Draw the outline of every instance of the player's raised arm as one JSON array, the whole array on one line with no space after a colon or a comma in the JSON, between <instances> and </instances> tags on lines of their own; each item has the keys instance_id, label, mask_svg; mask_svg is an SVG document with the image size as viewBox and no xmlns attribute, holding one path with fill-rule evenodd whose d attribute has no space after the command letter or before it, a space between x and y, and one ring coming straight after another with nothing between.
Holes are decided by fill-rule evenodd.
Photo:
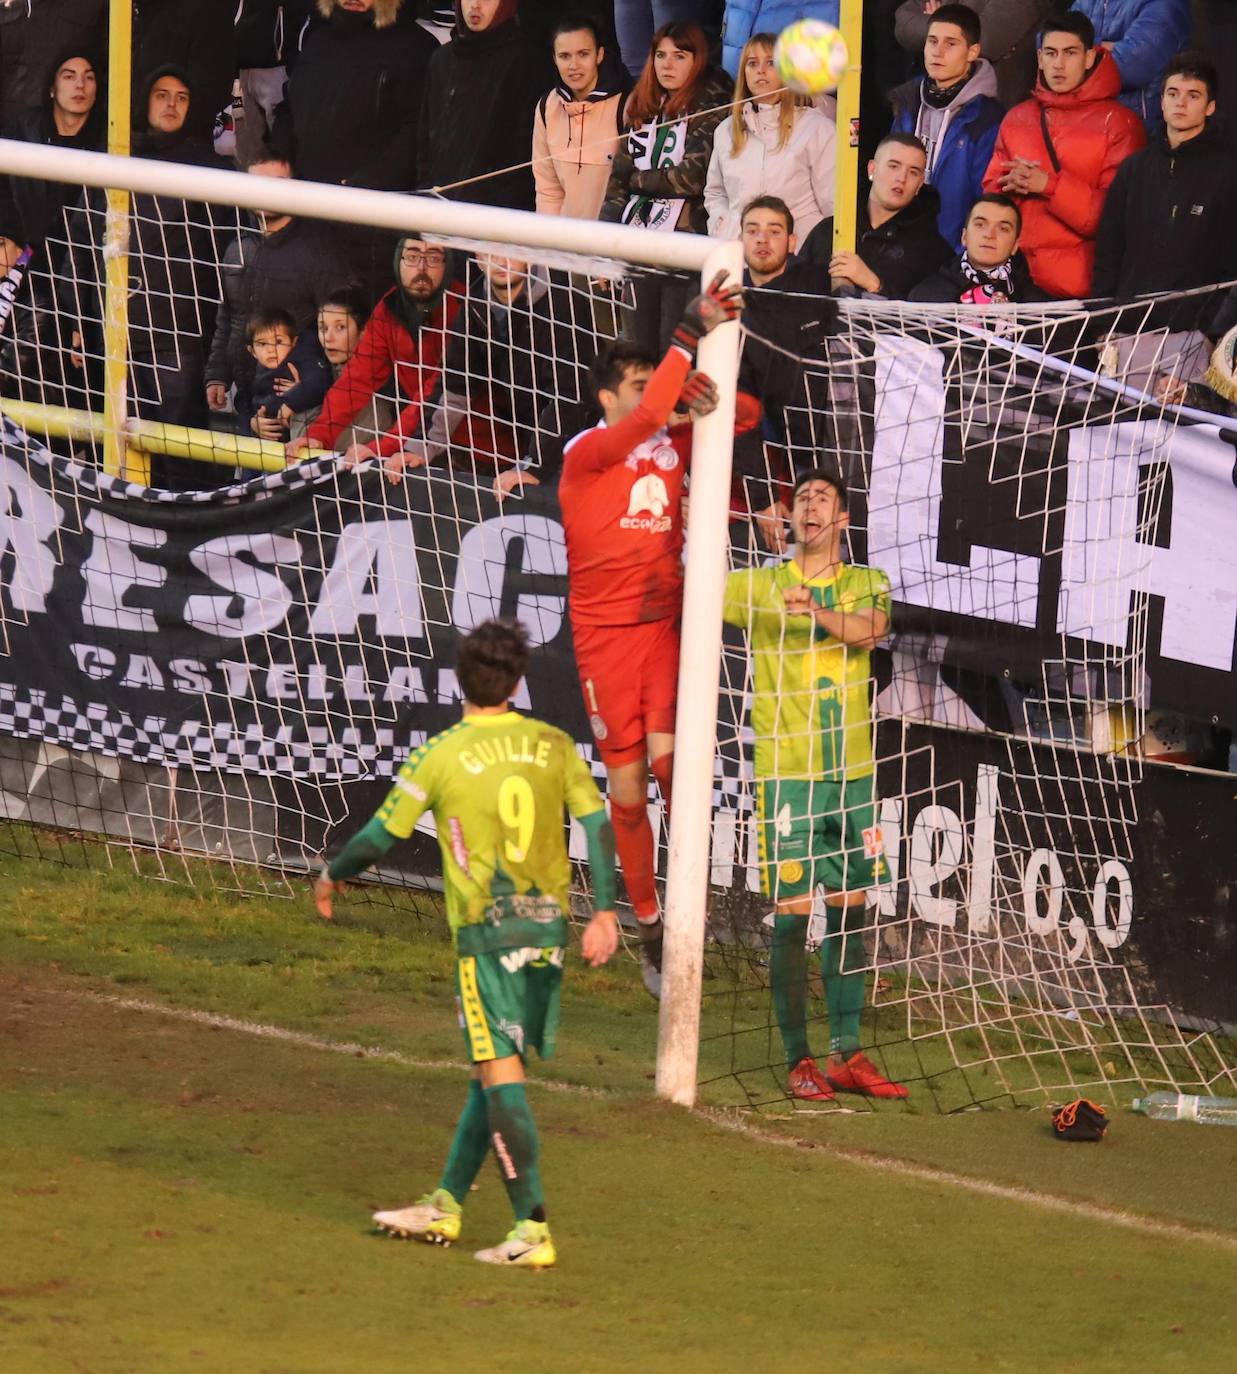
<instances>
[{"instance_id":1,"label":"player's raised arm","mask_svg":"<svg viewBox=\"0 0 1237 1374\"><path fill-rule=\"evenodd\" d=\"M707 290L688 303L665 357L653 368L651 358L631 345L610 345L599 353L592 367L593 389L606 423L577 436L564 450L564 476L569 480L624 463L634 448L664 429L676 409L705 397L714 384L704 375L692 373L698 341L719 325L737 317L742 305L740 287L724 285L725 273L718 274Z\"/></svg>"}]
</instances>

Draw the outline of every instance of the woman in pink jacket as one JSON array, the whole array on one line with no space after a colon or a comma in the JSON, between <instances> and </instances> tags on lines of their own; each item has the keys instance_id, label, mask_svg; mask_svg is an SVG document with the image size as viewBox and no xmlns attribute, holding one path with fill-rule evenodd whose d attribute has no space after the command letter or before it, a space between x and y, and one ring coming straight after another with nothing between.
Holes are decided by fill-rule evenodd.
<instances>
[{"instance_id":1,"label":"woman in pink jacket","mask_svg":"<svg viewBox=\"0 0 1237 1374\"><path fill-rule=\"evenodd\" d=\"M604 200L614 158L622 138L623 104L630 86L630 78L616 54L608 53L595 20L569 18L556 24L552 32L553 51L560 82L540 100L535 111L532 142L537 213L596 219Z\"/></svg>"}]
</instances>

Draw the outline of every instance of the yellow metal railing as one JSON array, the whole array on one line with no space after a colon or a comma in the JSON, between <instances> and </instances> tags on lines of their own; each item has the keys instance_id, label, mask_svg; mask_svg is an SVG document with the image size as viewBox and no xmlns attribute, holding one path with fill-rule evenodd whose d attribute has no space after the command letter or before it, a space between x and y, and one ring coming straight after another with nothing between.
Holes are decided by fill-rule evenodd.
<instances>
[{"instance_id":1,"label":"yellow metal railing","mask_svg":"<svg viewBox=\"0 0 1237 1374\"><path fill-rule=\"evenodd\" d=\"M105 472L147 484L150 479L149 458L126 445L127 384L129 263L128 254L130 196L126 189L108 188L104 252L106 279L104 310L104 427L102 437ZM132 46L132 4L109 4L108 153L128 157L130 150Z\"/></svg>"},{"instance_id":2,"label":"yellow metal railing","mask_svg":"<svg viewBox=\"0 0 1237 1374\"><path fill-rule=\"evenodd\" d=\"M105 470L138 482L149 481L149 454L157 453L258 472L282 471L287 465L283 444L272 441L150 421L122 420L118 428L109 414L0 398L0 411L32 435L101 443L106 451L109 441L115 442L118 451L128 451L124 471ZM325 450L307 449L303 458L320 456Z\"/></svg>"},{"instance_id":3,"label":"yellow metal railing","mask_svg":"<svg viewBox=\"0 0 1237 1374\"><path fill-rule=\"evenodd\" d=\"M836 172L833 226L834 230L833 251L838 252L855 250L859 177L860 98L862 55L862 24L863 0L841 0L839 24L847 49L848 64L838 88L836 118Z\"/></svg>"}]
</instances>

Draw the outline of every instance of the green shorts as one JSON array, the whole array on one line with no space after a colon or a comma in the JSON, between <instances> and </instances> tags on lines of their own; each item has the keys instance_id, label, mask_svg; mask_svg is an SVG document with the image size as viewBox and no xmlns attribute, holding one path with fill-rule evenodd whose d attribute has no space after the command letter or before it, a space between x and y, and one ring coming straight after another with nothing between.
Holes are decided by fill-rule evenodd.
<instances>
[{"instance_id":1,"label":"green shorts","mask_svg":"<svg viewBox=\"0 0 1237 1374\"><path fill-rule=\"evenodd\" d=\"M874 887L887 873L879 824L876 815L873 774L844 782L772 779L757 782L757 819L762 891L777 902L806 896L822 885L827 892L858 892Z\"/></svg>"},{"instance_id":2,"label":"green shorts","mask_svg":"<svg viewBox=\"0 0 1237 1374\"><path fill-rule=\"evenodd\" d=\"M533 1047L544 1060L554 1053L558 1022L565 947L520 947L462 956L457 960L457 994L461 1025L472 1064L517 1055L523 1059Z\"/></svg>"}]
</instances>

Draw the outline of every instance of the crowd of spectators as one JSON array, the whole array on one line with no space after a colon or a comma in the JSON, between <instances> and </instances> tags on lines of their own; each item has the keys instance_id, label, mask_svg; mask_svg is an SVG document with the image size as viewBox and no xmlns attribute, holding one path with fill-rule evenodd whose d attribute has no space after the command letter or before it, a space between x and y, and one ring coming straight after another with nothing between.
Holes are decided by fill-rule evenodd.
<instances>
[{"instance_id":1,"label":"crowd of spectators","mask_svg":"<svg viewBox=\"0 0 1237 1374\"><path fill-rule=\"evenodd\" d=\"M790 296L860 295L964 307L1188 291L1237 278L1237 154L1223 117L1228 91L1237 87L1237 35L1221 0L1191 12L1185 0L1079 0L1064 12L1050 0L870 0L865 6L863 172L854 249L833 251L836 130L831 102L802 99L781 87L772 55L776 32L801 16L837 22L837 0L636 0L526 3L515 0L140 0L135 7L132 153L146 158L404 192L744 241L755 319L761 292L782 296L768 326L799 349ZM528 470L547 455L547 432L579 412L584 356L563 331L626 331L651 350L663 348L687 287L659 276L637 277L628 309L602 309L597 283L364 229L264 214L239 227L192 203L134 196L130 310L133 403L140 417L221 426L287 442L293 459L322 445L408 467L486 448L496 466ZM52 283L4 347L38 351L26 374L71 399L90 390L102 323L104 197L34 178L0 177L0 264L31 250L27 290ZM71 149L105 146L105 7L101 0L0 1L0 128L7 137ZM1114 330L1095 352L1110 372L1171 399L1200 399L1216 341L1237 322L1235 303L1147 314L1162 330L1151 360L1137 331ZM782 441L786 373L748 342L771 403L765 438ZM829 310L817 307L804 327L814 338Z\"/></svg>"}]
</instances>

